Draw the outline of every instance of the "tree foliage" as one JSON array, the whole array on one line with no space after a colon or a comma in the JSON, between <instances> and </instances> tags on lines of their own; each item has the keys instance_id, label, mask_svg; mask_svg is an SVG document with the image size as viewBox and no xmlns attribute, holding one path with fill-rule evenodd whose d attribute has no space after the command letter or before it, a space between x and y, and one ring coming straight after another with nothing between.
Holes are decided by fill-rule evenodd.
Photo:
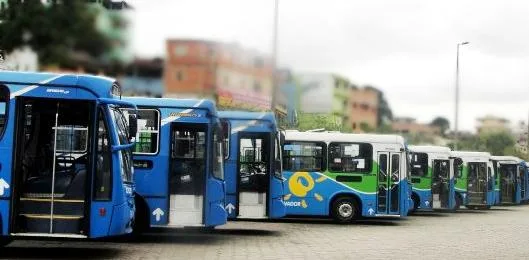
<instances>
[{"instance_id":1,"label":"tree foliage","mask_svg":"<svg viewBox=\"0 0 529 260\"><path fill-rule=\"evenodd\" d=\"M515 150L514 148L515 142L514 138L509 131L496 131L494 132L486 132L479 135L475 135L462 138L458 143L457 148L458 150L481 151L489 152L493 155L515 155ZM452 148L455 146L451 143L450 146Z\"/></svg>"},{"instance_id":2,"label":"tree foliage","mask_svg":"<svg viewBox=\"0 0 529 260\"><path fill-rule=\"evenodd\" d=\"M72 61L71 55L75 53L84 55L93 58L98 58L112 46L112 42L96 28L97 8L91 8L82 0L54 1L49 5L45 5L39 0L28 0L22 1L10 0L4 14L4 22L0 24L0 47L8 52L24 45L29 45L38 55L40 64L47 65L69 66Z\"/></svg>"},{"instance_id":3,"label":"tree foliage","mask_svg":"<svg viewBox=\"0 0 529 260\"><path fill-rule=\"evenodd\" d=\"M351 130L350 128L340 123L340 121L333 117L335 116L325 114L309 113L300 113L299 120L298 128L300 131L304 131L316 129L324 129L327 131L333 131L350 132Z\"/></svg>"},{"instance_id":4,"label":"tree foliage","mask_svg":"<svg viewBox=\"0 0 529 260\"><path fill-rule=\"evenodd\" d=\"M444 117L439 116L435 118L434 118L430 124L431 126L435 126L440 128L441 130L441 134L442 132L443 136L450 127L450 123L449 120Z\"/></svg>"}]
</instances>

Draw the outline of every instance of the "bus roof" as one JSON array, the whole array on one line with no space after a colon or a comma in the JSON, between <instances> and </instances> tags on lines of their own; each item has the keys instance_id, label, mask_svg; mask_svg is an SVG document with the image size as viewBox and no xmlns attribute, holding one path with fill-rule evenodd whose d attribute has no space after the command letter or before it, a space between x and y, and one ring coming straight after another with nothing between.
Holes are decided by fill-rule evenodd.
<instances>
[{"instance_id":1,"label":"bus roof","mask_svg":"<svg viewBox=\"0 0 529 260\"><path fill-rule=\"evenodd\" d=\"M523 160L517 157L513 156L491 156L491 159L495 161L508 162L517 163L522 163L523 161Z\"/></svg>"},{"instance_id":2,"label":"bus roof","mask_svg":"<svg viewBox=\"0 0 529 260\"><path fill-rule=\"evenodd\" d=\"M491 154L487 152L466 151L452 151L451 154L451 156L463 158L486 158L490 159L491 158Z\"/></svg>"},{"instance_id":3,"label":"bus roof","mask_svg":"<svg viewBox=\"0 0 529 260\"><path fill-rule=\"evenodd\" d=\"M387 135L365 134L358 134L335 132L302 132L290 130L285 132L285 136L286 140L295 141L307 141L342 142L360 142L379 143L383 143L400 144L403 146L405 145L405 141L403 137L398 135Z\"/></svg>"},{"instance_id":4,"label":"bus roof","mask_svg":"<svg viewBox=\"0 0 529 260\"><path fill-rule=\"evenodd\" d=\"M140 97L123 97L123 100L131 102L139 106L161 107L182 108L195 108L207 110L213 113L213 114L217 113L215 104L212 100L206 99L188 99L166 98L162 98Z\"/></svg>"},{"instance_id":5,"label":"bus roof","mask_svg":"<svg viewBox=\"0 0 529 260\"><path fill-rule=\"evenodd\" d=\"M218 113L220 118L240 120L261 120L273 122L275 123L275 117L273 113L271 112L260 112L238 111L219 111Z\"/></svg>"},{"instance_id":6,"label":"bus roof","mask_svg":"<svg viewBox=\"0 0 529 260\"><path fill-rule=\"evenodd\" d=\"M450 153L451 151L452 150L448 147L442 146L437 146L417 145L411 145L407 147L412 151L416 152L433 153Z\"/></svg>"},{"instance_id":7,"label":"bus roof","mask_svg":"<svg viewBox=\"0 0 529 260\"><path fill-rule=\"evenodd\" d=\"M6 71L0 71L0 83L9 84L40 85L47 85L68 87L77 86L81 86L93 92L97 97L108 97L112 95L113 85L117 83L115 79L101 76L70 74L47 73L39 72L28 72Z\"/></svg>"}]
</instances>

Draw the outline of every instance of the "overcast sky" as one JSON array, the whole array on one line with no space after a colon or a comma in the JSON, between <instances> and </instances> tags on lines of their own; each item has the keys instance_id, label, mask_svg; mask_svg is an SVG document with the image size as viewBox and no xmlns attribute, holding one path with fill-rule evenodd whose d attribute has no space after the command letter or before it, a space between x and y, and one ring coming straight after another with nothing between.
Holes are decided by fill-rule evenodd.
<instances>
[{"instance_id":1,"label":"overcast sky","mask_svg":"<svg viewBox=\"0 0 529 260\"><path fill-rule=\"evenodd\" d=\"M454 120L454 91L456 43L469 40L469 45L463 46L460 54L461 84L460 129L474 131L476 117L492 114L505 117L514 122L527 119L529 111L529 14L529 1L442 0L438 1L412 0L405 1L385 0L279 0L279 40L278 61L280 65L298 71L312 71L335 72L348 78L357 85L370 84L384 91L395 115L414 117L423 122L428 122L438 115ZM174 37L203 38L238 43L271 54L274 0L128 0L135 8L133 15L133 49L141 57L164 56L165 39Z\"/></svg>"}]
</instances>

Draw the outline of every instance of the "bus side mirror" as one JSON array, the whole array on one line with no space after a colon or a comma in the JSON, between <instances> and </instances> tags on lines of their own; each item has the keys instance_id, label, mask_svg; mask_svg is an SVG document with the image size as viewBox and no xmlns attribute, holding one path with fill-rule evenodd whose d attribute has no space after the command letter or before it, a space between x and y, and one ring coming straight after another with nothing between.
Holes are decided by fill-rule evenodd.
<instances>
[{"instance_id":1,"label":"bus side mirror","mask_svg":"<svg viewBox=\"0 0 529 260\"><path fill-rule=\"evenodd\" d=\"M138 130L137 120L137 116L134 114L129 114L129 121L128 119L129 125L129 140L132 140L132 138L135 138Z\"/></svg>"}]
</instances>

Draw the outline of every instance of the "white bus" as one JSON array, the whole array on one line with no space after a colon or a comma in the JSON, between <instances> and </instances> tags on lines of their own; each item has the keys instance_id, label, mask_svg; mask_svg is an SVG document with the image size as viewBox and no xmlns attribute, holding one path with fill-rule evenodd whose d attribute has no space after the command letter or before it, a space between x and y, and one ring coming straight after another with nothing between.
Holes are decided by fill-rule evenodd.
<instances>
[{"instance_id":1,"label":"white bus","mask_svg":"<svg viewBox=\"0 0 529 260\"><path fill-rule=\"evenodd\" d=\"M349 222L359 217L406 216L411 204L411 190L408 178L408 160L406 144L402 136L392 135L353 134L334 132L301 132L294 130L287 130L283 149L283 175L287 180L285 200L287 215L294 216L331 216L340 222Z\"/></svg>"}]
</instances>

